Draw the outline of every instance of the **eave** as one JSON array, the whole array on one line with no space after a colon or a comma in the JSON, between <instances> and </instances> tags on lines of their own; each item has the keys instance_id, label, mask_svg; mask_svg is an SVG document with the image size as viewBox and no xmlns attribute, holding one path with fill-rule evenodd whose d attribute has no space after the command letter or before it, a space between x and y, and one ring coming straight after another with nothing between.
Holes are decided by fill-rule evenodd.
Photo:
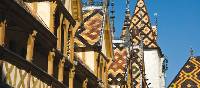
<instances>
[{"instance_id":1,"label":"eave","mask_svg":"<svg viewBox=\"0 0 200 88\"><path fill-rule=\"evenodd\" d=\"M147 47L144 47L144 50L158 50L158 53L160 57L164 57L164 55L160 47L158 46L156 47L151 48Z\"/></svg>"},{"instance_id":2,"label":"eave","mask_svg":"<svg viewBox=\"0 0 200 88\"><path fill-rule=\"evenodd\" d=\"M75 68L76 73L78 73L80 75L85 75L88 79L89 82L87 82L91 84L89 85L97 86L98 84L97 85L98 82L97 81L98 79L90 69L89 71L89 68L83 63L79 60L76 61L78 62L76 66L75 65L76 69Z\"/></svg>"},{"instance_id":3,"label":"eave","mask_svg":"<svg viewBox=\"0 0 200 88\"><path fill-rule=\"evenodd\" d=\"M64 17L65 18L69 21L72 26L75 27L76 23L76 22L73 18L69 12L68 10L67 12L67 10L60 0L56 0L58 5L58 7L61 11Z\"/></svg>"},{"instance_id":4,"label":"eave","mask_svg":"<svg viewBox=\"0 0 200 88\"><path fill-rule=\"evenodd\" d=\"M28 12L26 10L13 0L1 0L2 3L3 1L6 5L4 6L7 6L6 10L11 11L11 12L4 15L11 14L13 16L12 14L16 14L21 18L14 17L18 19L18 23L17 20L15 23L19 24L19 22L23 22L27 25L20 25L21 27L26 26L27 26L29 27L25 30L30 30L32 32L34 30L38 31L37 36L40 36L38 37L42 39L39 41L44 42L45 42L45 45L50 47L51 48L55 47L56 46L56 42L57 40L55 36L45 27L44 28L44 24L43 26L41 22L40 22ZM10 8L8 7L12 7L13 8Z\"/></svg>"},{"instance_id":5,"label":"eave","mask_svg":"<svg viewBox=\"0 0 200 88\"><path fill-rule=\"evenodd\" d=\"M13 65L19 68L24 70L29 73L30 72L32 73L30 74L36 77L47 84L48 85L50 86L51 85L57 88L67 88L66 86L53 77L48 74L40 68L33 64L29 62L24 58L16 54L8 49L1 46L0 47L0 59L4 61L8 62Z\"/></svg>"}]
</instances>

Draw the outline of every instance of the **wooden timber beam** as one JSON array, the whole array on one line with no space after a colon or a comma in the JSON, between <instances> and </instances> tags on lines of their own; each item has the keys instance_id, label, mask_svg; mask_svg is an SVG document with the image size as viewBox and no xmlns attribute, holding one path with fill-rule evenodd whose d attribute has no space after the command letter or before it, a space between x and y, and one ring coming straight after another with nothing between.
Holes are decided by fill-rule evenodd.
<instances>
[{"instance_id":1,"label":"wooden timber beam","mask_svg":"<svg viewBox=\"0 0 200 88\"><path fill-rule=\"evenodd\" d=\"M74 88L73 83L74 85L74 78L75 72L74 59L75 55L74 54L74 43L75 33L78 28L80 25L80 24L81 23L77 22L75 27L73 29L71 26L70 30L71 28L70 33L71 31L70 36L70 62L73 64L71 70L70 68L69 77L69 88Z\"/></svg>"},{"instance_id":2,"label":"wooden timber beam","mask_svg":"<svg viewBox=\"0 0 200 88\"><path fill-rule=\"evenodd\" d=\"M61 34L62 30L61 32L62 26L63 22L62 24L63 18L63 14L61 14L60 19L60 23L59 21L60 25L58 26L57 33L57 51L58 49L61 53L62 49L61 51L62 46L61 48L62 40L62 32Z\"/></svg>"},{"instance_id":3,"label":"wooden timber beam","mask_svg":"<svg viewBox=\"0 0 200 88\"><path fill-rule=\"evenodd\" d=\"M56 5L56 1L51 1L50 4L50 20L49 25L50 25L49 29L52 34L54 34L55 29L54 24L54 16L57 4Z\"/></svg>"},{"instance_id":4,"label":"wooden timber beam","mask_svg":"<svg viewBox=\"0 0 200 88\"><path fill-rule=\"evenodd\" d=\"M65 17L64 21L63 25L64 23L64 44L63 53L66 58L68 54L69 49L68 51L69 41L69 31L70 23Z\"/></svg>"},{"instance_id":5,"label":"wooden timber beam","mask_svg":"<svg viewBox=\"0 0 200 88\"><path fill-rule=\"evenodd\" d=\"M4 47L5 43L5 35L6 31L5 33L6 29L6 20L0 20L0 46L3 47ZM0 69L2 70L3 65L3 61L1 60L0 61ZM1 75L0 78L2 78L2 74L3 75L1 71L0 74ZM2 15L1 13L0 15ZM0 55L1 56L1 52ZM1 12L1 11L0 10L0 12ZM1 57L0 58L1 59Z\"/></svg>"},{"instance_id":6,"label":"wooden timber beam","mask_svg":"<svg viewBox=\"0 0 200 88\"><path fill-rule=\"evenodd\" d=\"M82 20L82 6L81 8L82 4L81 6L81 0L71 0L72 2L71 1L72 6L71 4L72 8L71 6L72 10L72 15L75 20L79 22L83 21Z\"/></svg>"},{"instance_id":7,"label":"wooden timber beam","mask_svg":"<svg viewBox=\"0 0 200 88\"><path fill-rule=\"evenodd\" d=\"M29 36L27 44L27 49L26 60L30 62L31 64L33 60L33 58L34 47L35 41L35 37L37 33L35 30L34 30L32 34L29 34ZM31 77L31 73L28 74L27 82L27 86L30 88Z\"/></svg>"},{"instance_id":8,"label":"wooden timber beam","mask_svg":"<svg viewBox=\"0 0 200 88\"><path fill-rule=\"evenodd\" d=\"M68 33L69 29L68 31L70 23L69 22L67 19L64 19L64 24L63 22L64 26L64 45L63 52L63 56L62 61L61 59L58 67L58 80L63 83L64 73L64 67L66 60L68 48Z\"/></svg>"},{"instance_id":9,"label":"wooden timber beam","mask_svg":"<svg viewBox=\"0 0 200 88\"><path fill-rule=\"evenodd\" d=\"M1 46L0 47L0 59L9 63L19 68L20 69L27 71L25 72L30 72L31 74L32 75L39 79L43 82L44 82L48 85L52 85L53 87L54 88L69 88L67 87L56 79L48 74L40 68L37 66L29 62L22 57L13 52L8 49Z\"/></svg>"},{"instance_id":10,"label":"wooden timber beam","mask_svg":"<svg viewBox=\"0 0 200 88\"><path fill-rule=\"evenodd\" d=\"M64 58L60 60L58 68L58 81L61 81L59 82L63 83L64 75L64 69L65 57L62 57Z\"/></svg>"},{"instance_id":11,"label":"wooden timber beam","mask_svg":"<svg viewBox=\"0 0 200 88\"><path fill-rule=\"evenodd\" d=\"M88 80L88 78L87 78L83 81L82 88L87 88Z\"/></svg>"},{"instance_id":12,"label":"wooden timber beam","mask_svg":"<svg viewBox=\"0 0 200 88\"><path fill-rule=\"evenodd\" d=\"M27 49L26 60L30 62L32 62L33 58L33 57L34 43L36 42L34 42L35 40L35 39L37 32L34 30L32 34L29 34L29 36L27 44Z\"/></svg>"},{"instance_id":13,"label":"wooden timber beam","mask_svg":"<svg viewBox=\"0 0 200 88\"><path fill-rule=\"evenodd\" d=\"M6 27L5 29L6 25L6 21L1 21L0 24L0 46L4 46L5 38L5 33Z\"/></svg>"},{"instance_id":14,"label":"wooden timber beam","mask_svg":"<svg viewBox=\"0 0 200 88\"><path fill-rule=\"evenodd\" d=\"M48 74L52 76L53 76L53 66L54 62L53 64L54 60L55 54L54 50L55 52L54 48L53 50L49 52L48 59Z\"/></svg>"}]
</instances>

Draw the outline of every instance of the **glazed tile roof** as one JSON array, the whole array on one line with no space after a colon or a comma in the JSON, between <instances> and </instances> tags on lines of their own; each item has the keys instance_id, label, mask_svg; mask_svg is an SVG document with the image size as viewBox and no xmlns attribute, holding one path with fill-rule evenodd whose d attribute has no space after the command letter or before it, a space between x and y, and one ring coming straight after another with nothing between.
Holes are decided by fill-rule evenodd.
<instances>
[{"instance_id":1,"label":"glazed tile roof","mask_svg":"<svg viewBox=\"0 0 200 88\"><path fill-rule=\"evenodd\" d=\"M124 44L118 43L113 44L117 47L114 48L114 59L112 63L109 68L108 74L108 78L109 84L114 84L116 85L122 83L122 81L123 81L125 77L124 76L126 64L127 55L127 51L125 47L122 45Z\"/></svg>"},{"instance_id":2,"label":"glazed tile roof","mask_svg":"<svg viewBox=\"0 0 200 88\"><path fill-rule=\"evenodd\" d=\"M123 38L125 37L126 33L126 29L129 28L131 19L130 12L129 10L126 11L125 20L124 21L122 30L120 38L124 39Z\"/></svg>"},{"instance_id":3,"label":"glazed tile roof","mask_svg":"<svg viewBox=\"0 0 200 88\"><path fill-rule=\"evenodd\" d=\"M145 4L144 0L138 0L136 5L135 7L134 14L131 20L130 27L129 29L131 34L132 34L132 41L135 45L139 45L141 40L141 35L144 35L143 39L144 47L147 48L156 48L158 47L156 41L156 35L157 35L155 30L153 30L151 25L150 20Z\"/></svg>"},{"instance_id":4,"label":"glazed tile roof","mask_svg":"<svg viewBox=\"0 0 200 88\"><path fill-rule=\"evenodd\" d=\"M200 88L200 57L190 57L189 59L182 68L179 72L178 74L170 84L168 88Z\"/></svg>"},{"instance_id":5,"label":"glazed tile roof","mask_svg":"<svg viewBox=\"0 0 200 88\"><path fill-rule=\"evenodd\" d=\"M75 36L76 36L75 40L75 44L80 47L92 46L99 45L100 41L100 36L102 35L100 35L102 30L103 20L103 13L101 9L90 9L88 10L84 10L83 15L83 23L80 28L76 31Z\"/></svg>"}]
</instances>

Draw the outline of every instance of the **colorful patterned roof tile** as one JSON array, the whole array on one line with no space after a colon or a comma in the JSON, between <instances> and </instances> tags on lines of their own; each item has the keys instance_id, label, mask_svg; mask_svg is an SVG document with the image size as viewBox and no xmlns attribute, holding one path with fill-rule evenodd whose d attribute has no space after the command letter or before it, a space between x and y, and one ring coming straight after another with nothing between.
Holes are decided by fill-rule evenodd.
<instances>
[{"instance_id":1,"label":"colorful patterned roof tile","mask_svg":"<svg viewBox=\"0 0 200 88\"><path fill-rule=\"evenodd\" d=\"M124 22L121 34L120 38L124 39L123 38L125 37L126 33L126 29L129 28L131 19L130 12L131 11L127 10L126 13Z\"/></svg>"},{"instance_id":2,"label":"colorful patterned roof tile","mask_svg":"<svg viewBox=\"0 0 200 88\"><path fill-rule=\"evenodd\" d=\"M132 16L131 23L129 28L131 35L132 33L132 42L136 44L134 45L139 45L141 40L141 35L144 35L143 40L145 41L143 41L145 49L146 48L156 48L158 47L156 41L156 36L155 32L156 34L155 30L153 30L151 25L150 20L145 4L144 0L138 0L135 8L133 18Z\"/></svg>"},{"instance_id":3,"label":"colorful patterned roof tile","mask_svg":"<svg viewBox=\"0 0 200 88\"><path fill-rule=\"evenodd\" d=\"M123 44L118 43L116 44L117 43L113 44L116 46L114 50L114 60L112 64L110 65L108 73L108 78L109 84L113 84L117 85L118 84L123 83L125 77L124 76L126 64L127 52L126 48L123 47Z\"/></svg>"},{"instance_id":4,"label":"colorful patterned roof tile","mask_svg":"<svg viewBox=\"0 0 200 88\"><path fill-rule=\"evenodd\" d=\"M132 64L131 62L132 66L131 68L132 74L132 79L134 83L134 87L139 88L141 86L142 74L141 69L143 66L141 65L143 65L141 61L142 61L142 57L141 54L142 56L141 48L134 48L132 51L133 54L131 55L133 55L131 59L132 59Z\"/></svg>"},{"instance_id":5,"label":"colorful patterned roof tile","mask_svg":"<svg viewBox=\"0 0 200 88\"><path fill-rule=\"evenodd\" d=\"M75 44L80 47L93 46L98 45L99 43L102 29L103 21L103 14L102 10L98 9L92 9L88 10L85 10L83 13L83 23L80 28L76 31L75 36L76 36L75 41L76 43Z\"/></svg>"},{"instance_id":6,"label":"colorful patterned roof tile","mask_svg":"<svg viewBox=\"0 0 200 88\"><path fill-rule=\"evenodd\" d=\"M175 78L171 83L168 88L200 88L200 57L190 57L189 59L183 67L179 72L177 76Z\"/></svg>"}]
</instances>

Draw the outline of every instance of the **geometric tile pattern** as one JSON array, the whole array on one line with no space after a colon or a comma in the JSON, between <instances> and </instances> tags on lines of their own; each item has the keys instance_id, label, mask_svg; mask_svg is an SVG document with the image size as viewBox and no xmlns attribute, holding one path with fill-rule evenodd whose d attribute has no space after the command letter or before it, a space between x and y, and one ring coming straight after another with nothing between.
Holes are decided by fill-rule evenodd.
<instances>
[{"instance_id":1,"label":"geometric tile pattern","mask_svg":"<svg viewBox=\"0 0 200 88\"><path fill-rule=\"evenodd\" d=\"M156 35L155 29L153 32L152 27L150 21L150 19L148 15L144 0L138 0L135 8L133 17L132 17L129 29L132 36L132 41L135 45L139 45L141 41L141 35L145 35L143 37L144 48L157 48L156 37L157 33Z\"/></svg>"},{"instance_id":2,"label":"geometric tile pattern","mask_svg":"<svg viewBox=\"0 0 200 88\"><path fill-rule=\"evenodd\" d=\"M200 88L200 57L193 57L189 58L189 59L183 67L175 78L169 86L169 88Z\"/></svg>"},{"instance_id":3,"label":"geometric tile pattern","mask_svg":"<svg viewBox=\"0 0 200 88\"><path fill-rule=\"evenodd\" d=\"M125 76L124 72L125 73L126 66L127 52L126 48L123 47L123 44L117 43L113 44L116 46L114 50L114 60L111 64L109 68L108 75L108 80L109 84L118 85L122 84L124 80Z\"/></svg>"},{"instance_id":4,"label":"geometric tile pattern","mask_svg":"<svg viewBox=\"0 0 200 88\"><path fill-rule=\"evenodd\" d=\"M75 44L80 47L92 46L100 44L99 43L102 29L103 19L103 14L102 10L98 9L92 9L88 10L84 10L83 15L83 23L76 32L75 34L76 38L75 39Z\"/></svg>"},{"instance_id":5,"label":"geometric tile pattern","mask_svg":"<svg viewBox=\"0 0 200 88\"><path fill-rule=\"evenodd\" d=\"M133 83L134 87L139 88L141 85L142 76L141 67L143 67L142 64L141 60L142 62L142 53L140 48L134 48L132 51L132 57L131 55L132 59L131 57L132 61L131 63L132 67L131 66L132 71L131 69L132 73L131 72L132 76L132 81L134 84Z\"/></svg>"}]
</instances>

